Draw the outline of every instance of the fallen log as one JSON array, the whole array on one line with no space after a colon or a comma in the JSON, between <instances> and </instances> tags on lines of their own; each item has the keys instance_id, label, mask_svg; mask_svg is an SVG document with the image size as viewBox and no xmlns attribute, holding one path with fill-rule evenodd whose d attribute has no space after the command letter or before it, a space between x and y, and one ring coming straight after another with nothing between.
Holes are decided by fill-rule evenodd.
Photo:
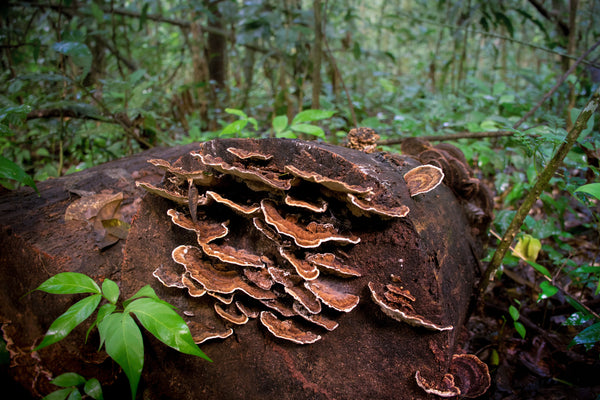
<instances>
[{"instance_id":1,"label":"fallen log","mask_svg":"<svg viewBox=\"0 0 600 400\"><path fill-rule=\"evenodd\" d=\"M35 395L50 393L49 378L70 370L99 380L107 387L122 388L123 399L130 394L118 379L118 366L96 349L96 336L84 343L86 325L78 328L62 342L32 353L53 320L75 301L73 297L34 293L21 297L49 277L61 271L83 272L98 280L109 278L118 283L125 298L149 283L160 297L178 307L202 349L214 362L179 354L147 335L145 365L140 386L145 398L206 399L271 398L301 399L398 398L414 399L456 395L476 397L490 385L486 366L473 356L461 354L461 338L481 271L478 260L489 221L489 197L453 148L434 148L424 142L402 156L372 151L374 147L351 149L313 142L275 139L230 139L148 152L38 185L41 197L26 189L0 196L0 259L2 267L0 322L12 359L11 376ZM132 223L126 236L101 224L103 217Z\"/></svg>"}]
</instances>

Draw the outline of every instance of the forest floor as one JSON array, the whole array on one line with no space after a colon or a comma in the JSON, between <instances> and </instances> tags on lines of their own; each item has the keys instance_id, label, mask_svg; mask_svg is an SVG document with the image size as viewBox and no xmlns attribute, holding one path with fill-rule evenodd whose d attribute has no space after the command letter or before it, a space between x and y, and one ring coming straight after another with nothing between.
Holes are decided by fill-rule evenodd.
<instances>
[{"instance_id":1,"label":"forest floor","mask_svg":"<svg viewBox=\"0 0 600 400\"><path fill-rule=\"evenodd\" d=\"M571 399L600 399L600 352L596 345L587 350L583 345L570 345L572 339L584 328L564 325L576 310L566 301L565 292L582 302L596 313L600 312L600 297L594 293L598 284L581 287L563 271L556 272L554 283L563 289L550 298L538 300L540 276L529 264L521 261L515 266L508 267L490 285L483 301L471 317L467 325L468 337L465 351L477 355L489 365L493 385L481 399L541 399L548 400ZM570 250L565 256L579 265L596 265L599 255L599 231L590 228L594 223L591 211L573 199L568 212L563 216L565 229L574 235L566 241ZM511 305L519 309L519 321L525 326L526 333L523 339L513 327L513 320L508 311ZM542 203L538 202L529 214L535 218L548 218L544 212ZM537 261L541 264L552 265L543 249ZM547 238L543 243L555 247L559 245ZM491 235L490 243L496 242ZM498 198L495 204L502 204ZM588 260L597 260L595 264Z\"/></svg>"}]
</instances>

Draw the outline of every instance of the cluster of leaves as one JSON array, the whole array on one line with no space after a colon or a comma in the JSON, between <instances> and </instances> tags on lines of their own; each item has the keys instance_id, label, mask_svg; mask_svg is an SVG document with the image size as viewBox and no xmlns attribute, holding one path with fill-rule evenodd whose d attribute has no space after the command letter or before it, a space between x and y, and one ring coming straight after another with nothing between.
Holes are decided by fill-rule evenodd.
<instances>
[{"instance_id":1,"label":"cluster of leaves","mask_svg":"<svg viewBox=\"0 0 600 400\"><path fill-rule=\"evenodd\" d=\"M104 400L101 384L96 378L86 379L82 376L76 373L71 372L67 372L53 379L50 383L62 388L55 391L44 397L43 400L78 400L82 398L82 391L86 395L96 400Z\"/></svg>"},{"instance_id":2,"label":"cluster of leaves","mask_svg":"<svg viewBox=\"0 0 600 400\"><path fill-rule=\"evenodd\" d=\"M196 345L184 320L177 314L172 305L160 299L149 285L144 286L134 295L122 303L122 309L117 308L120 292L117 284L108 278L104 280L101 287L86 275L73 272L64 272L51 277L34 290L54 294L73 294L86 293L90 295L78 301L52 323L42 341L34 350L38 350L62 340L77 326L87 319L97 309L97 317L88 329L86 337L97 326L100 338L100 348L104 347L108 355L121 366L129 380L132 398L135 397L144 362L144 350L142 332L132 316L135 316L142 326L163 343L182 353L198 356L211 361ZM98 307L103 300L107 303ZM68 384L76 387L78 384Z\"/></svg>"}]
</instances>

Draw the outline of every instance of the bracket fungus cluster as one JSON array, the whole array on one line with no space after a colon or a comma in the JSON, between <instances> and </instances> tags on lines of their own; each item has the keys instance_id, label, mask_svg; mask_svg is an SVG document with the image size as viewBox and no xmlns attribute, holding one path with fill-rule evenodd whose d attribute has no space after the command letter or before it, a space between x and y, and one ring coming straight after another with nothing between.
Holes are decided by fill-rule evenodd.
<instances>
[{"instance_id":1,"label":"bracket fungus cluster","mask_svg":"<svg viewBox=\"0 0 600 400\"><path fill-rule=\"evenodd\" d=\"M190 327L197 343L228 336L254 323L264 335L276 337L275 342L316 346L333 335L357 309L373 307L381 311L380 318L391 317L392 323L445 336L439 340L444 343L454 336L452 314L443 314L448 289L437 278L442 272L435 269L449 258L446 248L427 253L419 247L411 218L414 208L420 216L425 206L450 193L442 184L454 170L433 157L421 165L413 160L400 161L394 156L374 152L377 134L365 129L349 134L349 148L293 140L271 139L223 139L202 143L199 149L183 156L173 163L158 159L149 161L166 172L162 184L137 183L144 189L167 200L172 234L179 239L170 251L171 261L156 266L153 275L166 288L187 290L190 304L205 304L201 321L190 310ZM450 185L457 184L463 194L477 191L472 178L450 176ZM414 276L414 270L404 266L404 259L429 260L420 276ZM417 371L416 381L426 392L446 395L439 384L428 384ZM445 378L449 382L465 363L446 364ZM444 157L451 166L458 155L442 148ZM460 378L474 388L481 378ZM466 305L468 295L460 297ZM454 395L466 393L459 388ZM390 232L383 238L381 232Z\"/></svg>"}]
</instances>

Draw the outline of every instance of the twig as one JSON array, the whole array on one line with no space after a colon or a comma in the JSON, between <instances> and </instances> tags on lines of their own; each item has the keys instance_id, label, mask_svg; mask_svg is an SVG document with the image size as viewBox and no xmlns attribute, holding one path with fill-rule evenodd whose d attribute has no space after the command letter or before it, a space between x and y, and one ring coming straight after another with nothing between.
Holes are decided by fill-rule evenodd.
<instances>
[{"instance_id":1,"label":"twig","mask_svg":"<svg viewBox=\"0 0 600 400\"><path fill-rule=\"evenodd\" d=\"M516 133L513 131L507 131L502 130L498 131L474 132L460 132L452 134L442 135L419 136L419 138L429 141L437 141L454 140L466 138L474 139L481 138L500 137L511 136ZM392 145L401 144L403 140L407 139L409 137L401 137L377 142L378 145Z\"/></svg>"},{"instance_id":2,"label":"twig","mask_svg":"<svg viewBox=\"0 0 600 400\"><path fill-rule=\"evenodd\" d=\"M358 124L354 109L350 95L344 80L338 68L336 60L331 51L329 46L327 34L323 31L323 41L335 72L339 79L345 92L347 99L349 108L351 113L353 125L358 129ZM328 3L326 0L325 7L325 11L324 15L326 20Z\"/></svg>"},{"instance_id":3,"label":"twig","mask_svg":"<svg viewBox=\"0 0 600 400\"><path fill-rule=\"evenodd\" d=\"M540 174L536 182L531 190L527 195L515 215L498 246L479 284L479 294L481 298L485 292L492 277L500 266L505 255L516 235L519 231L525 219L533 205L547 185L579 136L586 126L588 121L600 104L600 86L594 93L584 108L579 115L573 127L568 133L564 141L548 164Z\"/></svg>"}]
</instances>

